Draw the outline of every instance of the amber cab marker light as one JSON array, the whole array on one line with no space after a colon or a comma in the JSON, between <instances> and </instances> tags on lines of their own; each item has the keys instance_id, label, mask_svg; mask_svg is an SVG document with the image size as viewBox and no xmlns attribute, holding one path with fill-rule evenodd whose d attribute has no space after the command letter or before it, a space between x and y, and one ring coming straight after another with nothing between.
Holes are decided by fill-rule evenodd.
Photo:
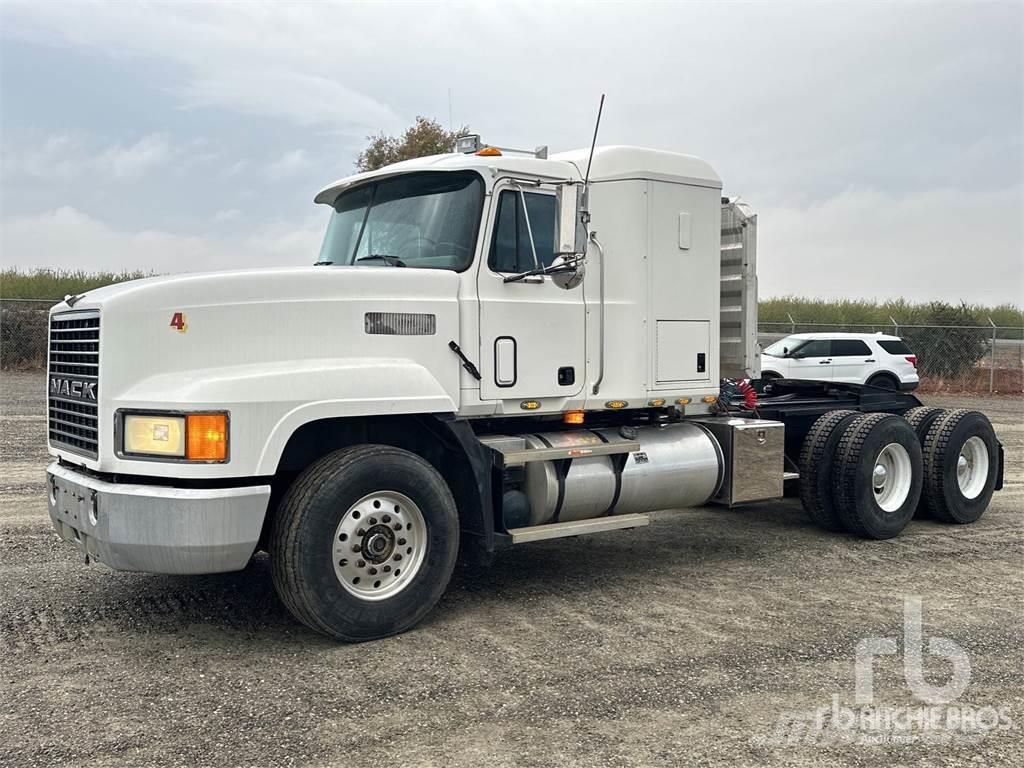
<instances>
[{"instance_id":1,"label":"amber cab marker light","mask_svg":"<svg viewBox=\"0 0 1024 768\"><path fill-rule=\"evenodd\" d=\"M677 405L684 406L690 404L692 398L686 397L681 397L675 401Z\"/></svg>"},{"instance_id":2,"label":"amber cab marker light","mask_svg":"<svg viewBox=\"0 0 1024 768\"><path fill-rule=\"evenodd\" d=\"M563 422L566 424L584 424L584 411L580 410L572 410L563 413Z\"/></svg>"},{"instance_id":3,"label":"amber cab marker light","mask_svg":"<svg viewBox=\"0 0 1024 768\"><path fill-rule=\"evenodd\" d=\"M714 395L707 395L702 398L702 401L706 404L712 404L716 402L718 398Z\"/></svg>"},{"instance_id":4,"label":"amber cab marker light","mask_svg":"<svg viewBox=\"0 0 1024 768\"><path fill-rule=\"evenodd\" d=\"M224 461L227 457L227 415L223 413L213 413L209 414L187 414L186 443L186 456L187 460L208 461Z\"/></svg>"},{"instance_id":5,"label":"amber cab marker light","mask_svg":"<svg viewBox=\"0 0 1024 768\"><path fill-rule=\"evenodd\" d=\"M478 156L482 156L486 157L493 156L502 156L501 152L498 148L494 147L486 147L474 153Z\"/></svg>"},{"instance_id":6,"label":"amber cab marker light","mask_svg":"<svg viewBox=\"0 0 1024 768\"><path fill-rule=\"evenodd\" d=\"M624 408L628 406L628 402L620 400L613 400L605 403L606 408L615 410Z\"/></svg>"}]
</instances>

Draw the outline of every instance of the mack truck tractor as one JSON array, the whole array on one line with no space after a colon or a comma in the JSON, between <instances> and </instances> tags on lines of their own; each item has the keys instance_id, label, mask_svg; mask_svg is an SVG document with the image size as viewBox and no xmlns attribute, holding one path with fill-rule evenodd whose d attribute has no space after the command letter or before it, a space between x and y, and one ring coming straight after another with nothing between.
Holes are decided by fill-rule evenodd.
<instances>
[{"instance_id":1,"label":"mack truck tractor","mask_svg":"<svg viewBox=\"0 0 1024 768\"><path fill-rule=\"evenodd\" d=\"M85 556L118 570L202 575L244 569L256 552L268 552L274 588L293 615L311 629L345 641L369 640L404 631L418 623L440 599L459 557L484 561L504 546L646 526L653 511L715 503L729 506L778 497L795 484L811 521L828 529L880 540L898 535L917 512L952 524L978 521L1002 482L1003 450L987 418L977 411L924 407L912 394L838 383L759 379L755 213L742 202L722 197L722 182L707 163L689 155L628 146L604 146L548 156L486 146L476 136L461 140L457 152L407 161L341 179L319 191L314 200L331 209L320 255L310 266L177 275L136 280L69 297L50 311L48 373L49 512L57 532Z\"/></svg>"}]
</instances>

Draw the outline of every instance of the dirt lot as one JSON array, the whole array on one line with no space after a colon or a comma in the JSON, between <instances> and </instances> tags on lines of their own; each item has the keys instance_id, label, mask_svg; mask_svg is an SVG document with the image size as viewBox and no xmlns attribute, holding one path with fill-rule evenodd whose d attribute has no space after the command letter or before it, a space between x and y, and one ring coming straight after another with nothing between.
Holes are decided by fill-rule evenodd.
<instances>
[{"instance_id":1,"label":"dirt lot","mask_svg":"<svg viewBox=\"0 0 1024 768\"><path fill-rule=\"evenodd\" d=\"M276 601L265 557L241 573L196 578L120 573L81 564L74 549L52 535L44 501L45 450L41 376L4 373L2 381L0 528L0 765L426 765L451 766L839 764L1023 765L1024 757L1024 649L1021 641L1024 436L1021 399L929 399L936 404L978 407L988 412L1007 448L1007 485L981 522L964 528L917 520L896 540L874 543L812 529L793 499L730 511L713 508L659 514L648 529L526 546L502 554L493 568L478 574L460 570L440 605L420 628L400 637L353 647L330 642L297 625ZM853 705L855 644L870 636L903 637L903 596L922 597L925 635L949 637L968 653L971 683L955 706L1001 707L1015 727L972 738L956 732L948 743L822 744L789 728L790 719L832 704ZM875 661L875 706L915 707L898 654ZM925 671L936 686L947 681L951 665L925 652Z\"/></svg>"}]
</instances>

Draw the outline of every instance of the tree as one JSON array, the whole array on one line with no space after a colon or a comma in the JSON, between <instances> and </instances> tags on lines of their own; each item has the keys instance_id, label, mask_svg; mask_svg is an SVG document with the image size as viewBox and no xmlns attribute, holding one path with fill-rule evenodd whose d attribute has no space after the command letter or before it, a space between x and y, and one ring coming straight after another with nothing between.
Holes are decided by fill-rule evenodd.
<instances>
[{"instance_id":1,"label":"tree","mask_svg":"<svg viewBox=\"0 0 1024 768\"><path fill-rule=\"evenodd\" d=\"M455 131L446 131L437 121L417 115L415 124L407 129L401 137L389 136L383 133L366 137L369 143L366 149L359 154L355 164L360 172L374 170L389 164L414 158L450 152L454 151L456 139L470 134L469 126L462 126Z\"/></svg>"},{"instance_id":2,"label":"tree","mask_svg":"<svg viewBox=\"0 0 1024 768\"><path fill-rule=\"evenodd\" d=\"M967 304L956 306L943 302L930 302L924 309L920 324L928 327L900 328L901 334L918 357L918 368L921 375L937 378L952 378L968 374L989 351L989 335L981 320Z\"/></svg>"}]
</instances>

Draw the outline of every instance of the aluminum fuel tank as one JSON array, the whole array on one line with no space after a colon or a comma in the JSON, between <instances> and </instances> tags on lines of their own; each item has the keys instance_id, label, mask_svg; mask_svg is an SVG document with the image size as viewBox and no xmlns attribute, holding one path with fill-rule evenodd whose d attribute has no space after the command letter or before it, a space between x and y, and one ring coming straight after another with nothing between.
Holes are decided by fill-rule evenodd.
<instances>
[{"instance_id":1,"label":"aluminum fuel tank","mask_svg":"<svg viewBox=\"0 0 1024 768\"><path fill-rule=\"evenodd\" d=\"M721 451L714 437L700 426L684 423L635 428L635 439L640 445L640 450L628 453L527 463L525 490L530 503L530 525L598 517L608 514L622 514L704 504L718 489L722 481L723 464ZM558 431L525 436L527 446L560 448L581 447L620 442L624 439L617 429Z\"/></svg>"}]
</instances>

